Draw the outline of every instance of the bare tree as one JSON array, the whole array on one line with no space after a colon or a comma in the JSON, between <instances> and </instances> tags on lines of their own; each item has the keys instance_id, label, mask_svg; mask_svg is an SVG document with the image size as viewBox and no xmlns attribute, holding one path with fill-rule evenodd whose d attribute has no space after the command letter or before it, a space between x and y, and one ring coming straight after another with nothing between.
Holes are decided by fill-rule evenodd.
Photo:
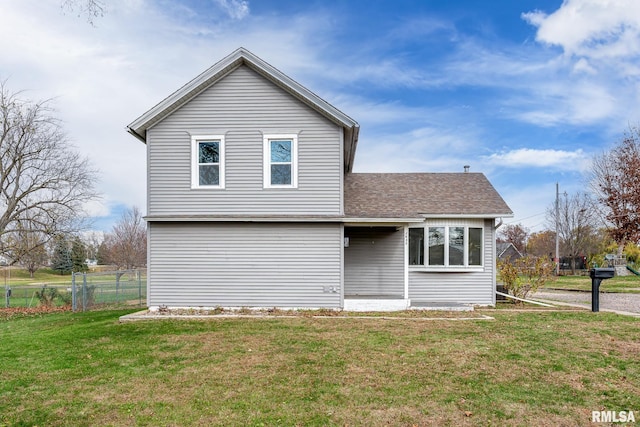
<instances>
[{"instance_id":1,"label":"bare tree","mask_svg":"<svg viewBox=\"0 0 640 427\"><path fill-rule=\"evenodd\" d=\"M498 241L508 243L512 243L520 253L524 254L526 251L526 245L527 239L530 233L529 229L521 224L509 224L500 229L498 239Z\"/></svg>"},{"instance_id":2,"label":"bare tree","mask_svg":"<svg viewBox=\"0 0 640 427\"><path fill-rule=\"evenodd\" d=\"M147 242L146 225L138 208L135 206L123 213L120 219L113 227L111 233L106 233L103 248L107 254L102 254L108 262L115 265L119 268L129 269L133 268L146 266L147 260Z\"/></svg>"},{"instance_id":3,"label":"bare tree","mask_svg":"<svg viewBox=\"0 0 640 427\"><path fill-rule=\"evenodd\" d=\"M95 19L104 16L106 9L105 3L100 0L62 0L61 7L64 11L68 11L72 13L76 13L78 17L85 16L88 22L93 25Z\"/></svg>"},{"instance_id":4,"label":"bare tree","mask_svg":"<svg viewBox=\"0 0 640 427\"><path fill-rule=\"evenodd\" d=\"M630 128L621 141L609 151L595 157L592 164L592 175L591 184L604 211L604 216L608 224L611 237L618 243L618 255L622 254L624 247L627 242L639 243L640 239L640 128Z\"/></svg>"},{"instance_id":5,"label":"bare tree","mask_svg":"<svg viewBox=\"0 0 640 427\"><path fill-rule=\"evenodd\" d=\"M96 232L94 231L90 233L83 236L83 242L85 245L87 253L87 259L93 261L97 260L98 256L97 257L98 250L104 239L103 232Z\"/></svg>"},{"instance_id":6,"label":"bare tree","mask_svg":"<svg viewBox=\"0 0 640 427\"><path fill-rule=\"evenodd\" d=\"M54 117L49 101L33 102L21 99L19 93L11 93L4 82L0 82L0 253L26 253L30 248L14 246L20 233L30 233L35 236L49 238L54 235L78 230L82 225L84 203L97 197L94 185L98 173L92 169L88 161L76 152L66 138L59 121ZM41 245L40 239L32 239L36 247ZM18 262L19 258L12 257L14 262Z\"/></svg>"},{"instance_id":7,"label":"bare tree","mask_svg":"<svg viewBox=\"0 0 640 427\"><path fill-rule=\"evenodd\" d=\"M557 225L558 233L563 255L571 257L571 264L572 274L575 274L575 257L581 255L586 255L591 246L598 228L599 218L594 206L594 202L590 196L586 193L576 193L570 196L567 195L559 200L558 213L556 217L556 212L555 203L547 209L547 219L549 227L553 228Z\"/></svg>"},{"instance_id":8,"label":"bare tree","mask_svg":"<svg viewBox=\"0 0 640 427\"><path fill-rule=\"evenodd\" d=\"M18 221L16 229L14 232L7 236L7 240L11 243L7 246L11 249L6 252L10 259L15 261L30 273L30 278L34 278L34 273L41 267L47 264L48 260L48 254L46 249L46 245L50 237L39 231L32 230L32 223L28 221Z\"/></svg>"}]
</instances>

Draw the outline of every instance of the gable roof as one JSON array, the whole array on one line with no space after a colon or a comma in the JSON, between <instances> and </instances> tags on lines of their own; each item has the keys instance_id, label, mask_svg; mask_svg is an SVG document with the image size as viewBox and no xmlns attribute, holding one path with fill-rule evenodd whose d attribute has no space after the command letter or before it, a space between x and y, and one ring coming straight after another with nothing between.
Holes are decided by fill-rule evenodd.
<instances>
[{"instance_id":1,"label":"gable roof","mask_svg":"<svg viewBox=\"0 0 640 427\"><path fill-rule=\"evenodd\" d=\"M355 218L386 218L459 217L494 218L511 216L514 214L495 189L483 174L479 173L351 173L345 175L344 201L345 205L345 216Z\"/></svg>"},{"instance_id":2,"label":"gable roof","mask_svg":"<svg viewBox=\"0 0 640 427\"><path fill-rule=\"evenodd\" d=\"M245 65L307 105L342 128L344 133L344 147L345 169L348 173L352 169L359 132L359 126L357 122L319 97L315 94L286 75L244 48L239 48L190 81L182 87L128 125L127 131L146 143L146 133L149 128L188 102L209 87L240 66Z\"/></svg>"},{"instance_id":3,"label":"gable roof","mask_svg":"<svg viewBox=\"0 0 640 427\"><path fill-rule=\"evenodd\" d=\"M496 251L498 258L500 258L504 255L506 251L512 248L512 253L518 257L518 258L522 257L522 255L518 249L510 242L497 242L496 245Z\"/></svg>"}]
</instances>

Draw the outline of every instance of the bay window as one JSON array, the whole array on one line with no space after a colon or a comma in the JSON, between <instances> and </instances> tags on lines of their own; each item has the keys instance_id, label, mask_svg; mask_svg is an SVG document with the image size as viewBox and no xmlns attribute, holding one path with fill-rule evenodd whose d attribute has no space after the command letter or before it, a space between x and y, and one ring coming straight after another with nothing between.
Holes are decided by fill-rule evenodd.
<instances>
[{"instance_id":1,"label":"bay window","mask_svg":"<svg viewBox=\"0 0 640 427\"><path fill-rule=\"evenodd\" d=\"M483 228L479 226L465 225L429 225L422 227L409 228L409 265L439 268L458 268L479 267L483 266Z\"/></svg>"}]
</instances>

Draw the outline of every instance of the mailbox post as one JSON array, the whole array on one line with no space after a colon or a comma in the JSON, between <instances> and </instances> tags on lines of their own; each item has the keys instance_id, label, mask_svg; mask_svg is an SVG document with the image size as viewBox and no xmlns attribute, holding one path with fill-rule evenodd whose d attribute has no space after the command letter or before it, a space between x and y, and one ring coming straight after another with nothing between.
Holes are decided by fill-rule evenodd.
<instances>
[{"instance_id":1,"label":"mailbox post","mask_svg":"<svg viewBox=\"0 0 640 427\"><path fill-rule=\"evenodd\" d=\"M590 276L592 280L592 312L599 312L599 288L602 280L613 278L615 273L615 268L594 268L590 270Z\"/></svg>"}]
</instances>

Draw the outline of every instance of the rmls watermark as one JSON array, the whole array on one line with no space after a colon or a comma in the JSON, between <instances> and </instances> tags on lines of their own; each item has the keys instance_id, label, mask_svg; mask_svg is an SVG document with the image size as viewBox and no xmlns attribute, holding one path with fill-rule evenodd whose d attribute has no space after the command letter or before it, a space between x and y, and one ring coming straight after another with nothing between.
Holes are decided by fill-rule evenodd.
<instances>
[{"instance_id":1,"label":"rmls watermark","mask_svg":"<svg viewBox=\"0 0 640 427\"><path fill-rule=\"evenodd\" d=\"M636 421L634 411L610 411L607 410L603 411L592 411L591 421L595 423L635 423Z\"/></svg>"}]
</instances>

